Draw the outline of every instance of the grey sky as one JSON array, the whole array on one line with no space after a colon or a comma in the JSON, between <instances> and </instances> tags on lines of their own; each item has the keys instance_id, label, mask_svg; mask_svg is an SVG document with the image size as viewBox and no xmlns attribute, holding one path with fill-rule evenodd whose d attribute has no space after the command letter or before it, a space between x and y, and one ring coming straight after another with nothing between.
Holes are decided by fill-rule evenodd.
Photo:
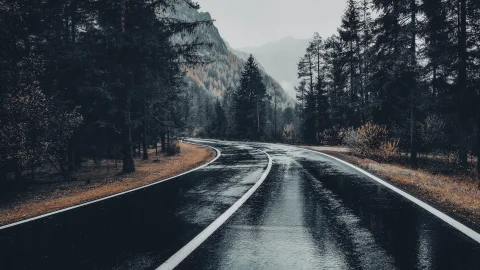
<instances>
[{"instance_id":1,"label":"grey sky","mask_svg":"<svg viewBox=\"0 0 480 270\"><path fill-rule=\"evenodd\" d=\"M216 25L222 36L234 48L248 47L261 45L269 42L276 41L284 37L291 36L298 38L310 38L315 31L319 32L321 36L326 38L335 32L340 23L343 12L346 5L346 0L196 0L200 3L202 11L208 11L216 21Z\"/></svg>"}]
</instances>

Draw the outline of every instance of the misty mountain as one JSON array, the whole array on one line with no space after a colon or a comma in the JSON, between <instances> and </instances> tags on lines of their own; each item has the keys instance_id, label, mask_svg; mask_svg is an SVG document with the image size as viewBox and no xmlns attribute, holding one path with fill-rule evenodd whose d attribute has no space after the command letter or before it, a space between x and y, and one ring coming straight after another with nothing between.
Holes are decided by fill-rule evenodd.
<instances>
[{"instance_id":1,"label":"misty mountain","mask_svg":"<svg viewBox=\"0 0 480 270\"><path fill-rule=\"evenodd\" d=\"M229 43L225 40L224 39L224 43L226 44L228 50L235 55L246 62L250 55L251 54L238 50L237 50L231 47ZM268 74L268 73L265 68L259 61L260 60L256 59L259 67L263 72Z\"/></svg>"},{"instance_id":2,"label":"misty mountain","mask_svg":"<svg viewBox=\"0 0 480 270\"><path fill-rule=\"evenodd\" d=\"M197 39L200 41L208 42L212 46L205 46L200 52L210 63L186 68L189 88L197 88L215 96L221 98L227 89L235 89L238 85L243 67L248 56L238 54L233 52L221 36L218 30L215 26L201 26L190 39ZM272 95L275 88L280 101L285 104L292 101L280 84L267 74L266 70L262 67L262 63L257 59L259 63L268 93ZM174 16L180 19L192 21L207 20L212 20L211 15L207 12L202 12L181 6L179 6Z\"/></svg>"},{"instance_id":3,"label":"misty mountain","mask_svg":"<svg viewBox=\"0 0 480 270\"><path fill-rule=\"evenodd\" d=\"M292 37L287 37L278 41L270 43L257 47L248 47L236 49L231 49L229 50L244 60L246 55L252 54L262 65L274 79L278 81L291 97L295 97L294 88L298 83L297 74L297 64L299 60L304 54L305 50L308 46L310 39L296 39Z\"/></svg>"}]
</instances>

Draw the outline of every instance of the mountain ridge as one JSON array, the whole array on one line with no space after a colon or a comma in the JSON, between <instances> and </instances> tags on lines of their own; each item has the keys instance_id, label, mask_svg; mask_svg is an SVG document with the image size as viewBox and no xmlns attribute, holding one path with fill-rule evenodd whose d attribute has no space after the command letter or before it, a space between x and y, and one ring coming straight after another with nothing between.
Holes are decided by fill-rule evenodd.
<instances>
[{"instance_id":1,"label":"mountain ridge","mask_svg":"<svg viewBox=\"0 0 480 270\"><path fill-rule=\"evenodd\" d=\"M201 26L190 39L198 38L202 41L211 44L211 47L205 47L200 50L200 54L213 61L204 65L199 65L191 67L186 67L186 80L190 87L196 87L202 89L219 98L222 98L227 89L235 89L238 85L245 62L245 55L242 56L240 52L234 52L228 43L223 38L216 27L212 26ZM279 83L269 75L262 63L256 58L269 93L273 95L273 91L276 91L276 96L280 98L283 103L291 103L293 101ZM211 14L206 11L200 11L183 6L178 6L173 16L177 18L189 21L212 20Z\"/></svg>"},{"instance_id":2,"label":"mountain ridge","mask_svg":"<svg viewBox=\"0 0 480 270\"><path fill-rule=\"evenodd\" d=\"M298 84L297 69L297 63L303 55L311 39L299 39L289 36L276 41L267 43L263 45L254 47L245 47L237 49L233 49L234 52L242 52L246 54L252 54L259 61L272 77L278 81L282 87L288 94L292 98L296 97L294 87Z\"/></svg>"}]
</instances>

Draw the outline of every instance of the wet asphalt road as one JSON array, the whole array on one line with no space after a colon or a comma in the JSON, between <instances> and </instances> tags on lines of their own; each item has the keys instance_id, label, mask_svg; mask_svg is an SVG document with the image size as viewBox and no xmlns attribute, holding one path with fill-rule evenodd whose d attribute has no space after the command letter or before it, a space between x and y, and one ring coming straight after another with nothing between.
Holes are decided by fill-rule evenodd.
<instances>
[{"instance_id":1,"label":"wet asphalt road","mask_svg":"<svg viewBox=\"0 0 480 270\"><path fill-rule=\"evenodd\" d=\"M222 153L219 159L205 168L145 189L23 224L0 230L0 269L155 269L202 231L252 187L267 168L268 158L264 151L272 157L273 166L265 181L237 212L179 265L178 269L480 269L480 245L438 218L380 184L341 163L307 150L281 145L211 141L203 143L218 148Z\"/></svg>"}]
</instances>

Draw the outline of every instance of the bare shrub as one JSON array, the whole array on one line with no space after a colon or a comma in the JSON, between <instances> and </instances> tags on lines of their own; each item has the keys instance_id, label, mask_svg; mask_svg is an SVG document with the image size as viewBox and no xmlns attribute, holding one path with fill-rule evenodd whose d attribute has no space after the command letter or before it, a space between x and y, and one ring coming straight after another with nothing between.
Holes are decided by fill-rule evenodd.
<instances>
[{"instance_id":1,"label":"bare shrub","mask_svg":"<svg viewBox=\"0 0 480 270\"><path fill-rule=\"evenodd\" d=\"M167 146L167 155L172 156L180 153L180 147L178 143L179 142L173 141Z\"/></svg>"},{"instance_id":2,"label":"bare shrub","mask_svg":"<svg viewBox=\"0 0 480 270\"><path fill-rule=\"evenodd\" d=\"M344 140L344 144L349 147L353 154L358 155L362 155L362 145L363 143L360 138L357 129L349 128L345 133Z\"/></svg>"},{"instance_id":3,"label":"bare shrub","mask_svg":"<svg viewBox=\"0 0 480 270\"><path fill-rule=\"evenodd\" d=\"M399 155L399 149L400 140L398 139L391 139L393 140L386 141L381 143L379 151L379 155L382 159L387 161L391 161L396 157Z\"/></svg>"},{"instance_id":4,"label":"bare shrub","mask_svg":"<svg viewBox=\"0 0 480 270\"><path fill-rule=\"evenodd\" d=\"M375 150L379 149L382 143L386 141L388 133L386 126L377 125L372 123L367 123L363 125L358 129L358 136L359 136L364 148L367 150Z\"/></svg>"},{"instance_id":5,"label":"bare shrub","mask_svg":"<svg viewBox=\"0 0 480 270\"><path fill-rule=\"evenodd\" d=\"M367 123L356 129L350 129L345 132L344 140L346 144L351 150L353 154L364 157L375 156L379 156L385 159L391 159L399 153L399 144L400 140L387 141L388 131L386 127L371 123Z\"/></svg>"}]
</instances>

